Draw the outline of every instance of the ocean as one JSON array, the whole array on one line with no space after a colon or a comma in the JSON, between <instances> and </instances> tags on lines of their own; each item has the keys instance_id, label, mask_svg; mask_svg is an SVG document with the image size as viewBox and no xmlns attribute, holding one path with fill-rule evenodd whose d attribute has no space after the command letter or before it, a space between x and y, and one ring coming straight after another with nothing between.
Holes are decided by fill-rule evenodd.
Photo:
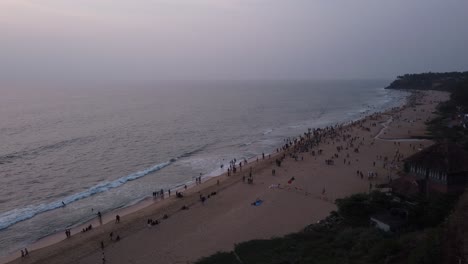
<instances>
[{"instance_id":1,"label":"ocean","mask_svg":"<svg viewBox=\"0 0 468 264\"><path fill-rule=\"evenodd\" d=\"M273 153L285 138L297 136L311 128L322 127L357 119L367 114L401 105L407 96L406 92L382 89L390 82L386 80L356 80L352 81L173 81L131 84L55 85L39 87L0 87L0 256L14 252L44 237L88 221L96 216L96 211L107 212L134 204L151 195L153 191L171 188L192 182L200 173L205 177L221 174L221 164L227 165L231 159L251 158L263 153Z\"/></svg>"}]
</instances>

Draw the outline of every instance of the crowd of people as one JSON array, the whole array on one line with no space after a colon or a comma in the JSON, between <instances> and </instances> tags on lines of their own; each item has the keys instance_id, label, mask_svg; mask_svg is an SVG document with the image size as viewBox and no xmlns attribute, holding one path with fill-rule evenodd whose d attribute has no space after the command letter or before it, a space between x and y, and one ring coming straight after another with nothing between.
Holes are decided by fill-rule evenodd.
<instances>
[{"instance_id":1,"label":"crowd of people","mask_svg":"<svg viewBox=\"0 0 468 264\"><path fill-rule=\"evenodd\" d=\"M305 156L309 155L313 158L324 158L325 165L334 166L350 166L356 163L363 152L362 147L375 144L375 137L373 138L371 133L378 124L372 120L376 120L381 117L382 113L376 113L363 119L347 123L319 128L311 129L299 136L285 139L281 147L276 149L277 155L274 156L276 167L281 167L287 157L295 161L303 161ZM395 142L392 143L395 147L395 152L392 156L382 155L378 155L366 166L369 170L358 168L355 175L360 179L369 181L369 190L373 189L372 181L378 178L379 173L376 171L382 168L388 171L392 169L398 168L398 163L402 161L404 157L400 150L400 142ZM229 162L229 166L226 170L227 176L231 176L247 168L248 163L247 159L238 160L234 158ZM169 218L169 214L165 214L159 219L147 218L147 227L159 225L161 221ZM242 181L250 184L254 184L253 170L251 165L247 177L243 172ZM203 206L209 198L216 195L216 190L205 196L199 193L199 201ZM161 190L153 192L152 196L156 199L160 198L165 199L165 193L162 188ZM270 185L269 189L284 189L280 183ZM110 236L110 241L119 241L121 236L115 236L111 231ZM423 144L410 144L409 146L414 150L422 148ZM182 191L176 190L176 197L182 199L186 198ZM196 185L202 184L202 174L194 179ZM369 132L369 136L356 135L356 130ZM324 187L319 195L324 199L328 195ZM82 229L82 233L92 230L94 226L90 225ZM101 245L103 257L103 263L105 263L104 248L104 241L101 241ZM20 252L23 258L29 254L26 248ZM67 238L71 237L71 229L66 229L65 232ZM288 184L292 184L297 179L294 177L289 177ZM324 145L333 145L334 148L328 148L326 154L324 150ZM276 176L277 171L273 167L270 175ZM185 204L179 210L188 210L190 207ZM97 213L100 222L102 223L102 218L101 211ZM120 223L120 217L118 214L114 223ZM260 157L265 160L266 156L263 152ZM166 194L171 195L171 189L168 189ZM398 115L394 115L395 120L399 119ZM187 190L187 185L185 185L183 190ZM224 170L224 164L220 166ZM216 184L219 186L219 179ZM328 153L332 149L333 153ZM270 153L267 158L271 158Z\"/></svg>"}]
</instances>

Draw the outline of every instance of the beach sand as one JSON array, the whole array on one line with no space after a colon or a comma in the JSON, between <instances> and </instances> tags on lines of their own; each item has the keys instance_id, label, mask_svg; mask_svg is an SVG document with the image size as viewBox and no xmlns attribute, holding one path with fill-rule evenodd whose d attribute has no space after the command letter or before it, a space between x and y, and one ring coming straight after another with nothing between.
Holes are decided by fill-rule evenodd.
<instances>
[{"instance_id":1,"label":"beach sand","mask_svg":"<svg viewBox=\"0 0 468 264\"><path fill-rule=\"evenodd\" d=\"M360 125L348 126L345 133L358 138L364 144L359 147L359 153L355 153L352 148L340 152L333 165L326 165L325 160L331 158L337 151L336 147L347 143L336 139L325 139L317 148L323 149L323 154L312 156L310 152L298 153L298 161L287 155L280 168L275 165L275 159L284 153L276 154L259 161L252 161L239 172L230 176L224 175L210 179L185 191L182 200L173 196L160 202L147 201L144 208L123 216L120 223L114 223L115 212L105 216L105 223L101 226L95 221L92 226L100 226L82 234L72 229L72 237L46 247L31 251L28 257L16 259L9 263L80 263L84 264L102 263L103 253L107 263L192 263L201 257L225 250L232 250L235 244L246 240L268 238L295 232L326 217L336 207L333 200L356 193L369 191L370 183L374 184L388 182L389 177L396 178L403 159L432 144L430 140L411 141L406 139L426 137L425 121L434 117L435 106L440 102L449 99L449 94L444 92L428 91L414 93L415 101L403 107L365 118ZM383 168L384 160L376 157L380 156L393 158L397 150L403 157L394 166ZM160 219L165 214L169 215L159 225L147 227L147 219ZM242 182L242 175L247 177L252 166L254 183L249 184ZM199 201L199 194L206 196L213 192L217 192L203 204ZM110 232L121 237L120 241L110 241ZM378 177L371 180L367 179L367 172L377 173ZM257 198L264 201L259 207L251 205ZM356 173L357 169L365 173L363 180ZM184 205L188 206L190 210L179 210ZM276 184L280 184L281 188L269 188ZM291 184L287 183L292 177L296 178ZM276 176L272 175L271 170L276 169ZM105 247L101 250L101 240Z\"/></svg>"}]
</instances>

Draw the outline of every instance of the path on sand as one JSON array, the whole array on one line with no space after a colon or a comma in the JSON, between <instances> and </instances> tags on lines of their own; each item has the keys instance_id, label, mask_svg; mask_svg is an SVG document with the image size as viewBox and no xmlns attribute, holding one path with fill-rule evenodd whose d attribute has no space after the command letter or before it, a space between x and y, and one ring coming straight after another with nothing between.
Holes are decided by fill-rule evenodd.
<instances>
[{"instance_id":1,"label":"path on sand","mask_svg":"<svg viewBox=\"0 0 468 264\"><path fill-rule=\"evenodd\" d=\"M389 124L393 121L393 117L390 117L388 120L382 123L380 123L382 126L381 130L379 132L374 138L375 139L383 141L398 142L419 141L427 141L427 139L413 138L382 138L380 137L382 133L383 133L389 128Z\"/></svg>"}]
</instances>

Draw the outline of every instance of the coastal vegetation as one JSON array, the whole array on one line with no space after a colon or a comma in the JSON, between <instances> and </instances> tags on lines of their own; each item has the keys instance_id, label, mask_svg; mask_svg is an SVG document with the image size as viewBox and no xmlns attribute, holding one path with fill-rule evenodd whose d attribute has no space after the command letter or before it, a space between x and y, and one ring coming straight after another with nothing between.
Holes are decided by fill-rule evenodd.
<instances>
[{"instance_id":1,"label":"coastal vegetation","mask_svg":"<svg viewBox=\"0 0 468 264\"><path fill-rule=\"evenodd\" d=\"M422 263L429 264L443 263L444 258L443 245L443 233L440 227L457 200L457 196L443 195L435 195L428 198L421 197L418 203L401 200L395 197L378 191L369 194L361 193L337 200L337 211L332 213L325 219L309 226L297 233L270 239L248 241L236 245L232 252L221 252L199 260L197 264L232 263L275 263L279 264L294 263L360 263L364 264L371 263ZM406 210L409 214L407 224L401 232L393 233L384 232L372 226L369 220L370 216L383 210L392 208L398 208Z\"/></svg>"},{"instance_id":2,"label":"coastal vegetation","mask_svg":"<svg viewBox=\"0 0 468 264\"><path fill-rule=\"evenodd\" d=\"M468 72L455 72L433 73L432 72L415 74L407 74L400 76L389 85L386 89L402 89L425 90L430 90L451 91L461 83L468 80Z\"/></svg>"},{"instance_id":3,"label":"coastal vegetation","mask_svg":"<svg viewBox=\"0 0 468 264\"><path fill-rule=\"evenodd\" d=\"M461 145L468 149L468 80L458 83L450 88L451 92L450 100L442 103L437 108L438 115L439 116L427 122L429 132L434 139L438 141L448 140Z\"/></svg>"}]
</instances>

